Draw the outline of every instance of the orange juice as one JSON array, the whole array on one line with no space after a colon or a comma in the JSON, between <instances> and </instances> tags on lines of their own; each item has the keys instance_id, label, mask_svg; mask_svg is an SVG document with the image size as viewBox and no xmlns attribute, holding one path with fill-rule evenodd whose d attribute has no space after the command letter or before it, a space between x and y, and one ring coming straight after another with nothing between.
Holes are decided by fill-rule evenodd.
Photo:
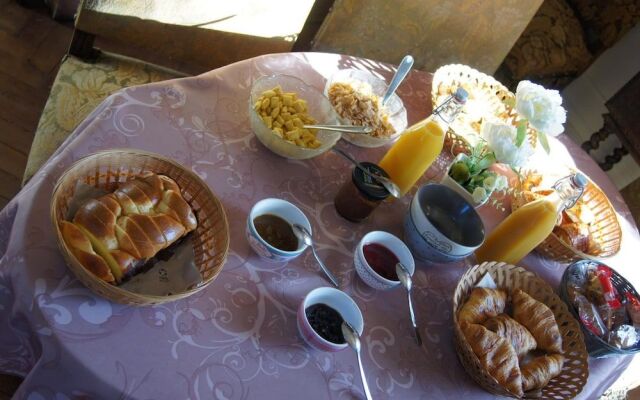
<instances>
[{"instance_id":1,"label":"orange juice","mask_svg":"<svg viewBox=\"0 0 640 400\"><path fill-rule=\"evenodd\" d=\"M529 203L516 210L501 223L496 228L487 238L484 243L476 252L477 259L479 263L486 261L501 261L511 264L516 264L544 240L552 232L557 220L559 197L552 195Z\"/></svg>"},{"instance_id":2,"label":"orange juice","mask_svg":"<svg viewBox=\"0 0 640 400\"><path fill-rule=\"evenodd\" d=\"M557 221L559 213L565 209L573 206L583 193L588 181L584 174L578 173L558 180L553 186L554 192L545 197L526 204L516 210L500 223L486 239L483 245L475 251L478 262L491 261L501 261L511 264L516 264L550 235Z\"/></svg>"},{"instance_id":3,"label":"orange juice","mask_svg":"<svg viewBox=\"0 0 640 400\"><path fill-rule=\"evenodd\" d=\"M449 96L437 107L433 110L433 114L426 119L417 123L405 130L398 140L388 151L378 165L383 168L398 187L402 195L406 194L436 159L442 150L446 131L450 123L454 121L466 102L468 94L463 88L458 88L454 94Z\"/></svg>"},{"instance_id":4,"label":"orange juice","mask_svg":"<svg viewBox=\"0 0 640 400\"><path fill-rule=\"evenodd\" d=\"M402 195L406 193L424 173L438 156L442 150L444 141L445 133L443 127L433 119L429 118L410 127L402 134L398 140L385 155L379 164L388 174L393 181L398 185Z\"/></svg>"}]
</instances>

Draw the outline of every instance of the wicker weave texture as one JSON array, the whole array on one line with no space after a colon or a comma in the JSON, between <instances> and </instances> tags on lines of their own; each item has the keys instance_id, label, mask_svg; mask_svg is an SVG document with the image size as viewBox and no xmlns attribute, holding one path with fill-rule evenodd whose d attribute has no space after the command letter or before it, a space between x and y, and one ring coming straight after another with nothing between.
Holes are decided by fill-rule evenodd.
<instances>
[{"instance_id":1,"label":"wicker weave texture","mask_svg":"<svg viewBox=\"0 0 640 400\"><path fill-rule=\"evenodd\" d=\"M486 262L469 269L460 279L455 291L453 301L454 335L454 342L458 358L469 375L482 387L493 394L512 397L518 397L505 389L491 376L484 369L465 338L458 323L457 314L472 290L485 273L489 273L499 288L511 290L519 288L526 292L537 300L545 304L552 310L562 335L565 362L560 374L549 382L536 396L547 399L571 399L579 393L587 382L588 372L587 353L582 332L578 323L574 318L563 301L556 295L548 284L534 274L520 267L500 262ZM524 393L526 397L532 393Z\"/></svg>"},{"instance_id":2,"label":"wicker weave texture","mask_svg":"<svg viewBox=\"0 0 640 400\"><path fill-rule=\"evenodd\" d=\"M82 283L99 295L115 302L134 305L142 305L157 304L184 298L204 288L213 281L220 272L226 260L229 244L229 231L227 219L222 204L205 183L197 175L175 162L159 155L142 151L125 149L103 151L88 156L76 162L61 176L54 189L51 205L51 216L59 247L69 267ZM70 202L73 197L77 181L112 192L121 183L131 180L145 172L151 172L168 176L180 186L182 195L192 208L198 221L198 225L193 235L192 242L194 247L195 263L203 278L202 284L183 292L165 296L153 296L134 293L100 280L82 266L72 254L63 239L59 224L66 216Z\"/></svg>"},{"instance_id":3,"label":"wicker weave texture","mask_svg":"<svg viewBox=\"0 0 640 400\"><path fill-rule=\"evenodd\" d=\"M432 102L434 107L439 104L448 96L454 93L458 87L463 87L469 94L468 107L462 111L457 120L453 122L448 131L445 140L445 148L456 154L469 145L468 140L468 134L480 135L481 124L482 120L486 119L516 126L518 121L518 114L513 105L515 101L515 95L502 84L493 77L465 65L451 64L440 67L434 74L432 86ZM527 123L527 136L530 143L535 148L537 141L536 131ZM478 111L481 110L482 116L478 117ZM474 108L478 110L471 110L467 109Z\"/></svg>"},{"instance_id":4,"label":"wicker weave texture","mask_svg":"<svg viewBox=\"0 0 640 400\"><path fill-rule=\"evenodd\" d=\"M622 239L622 231L615 210L602 190L590 180L580 200L592 211L595 219L590 229L590 234L599 245L598 251L587 254L579 251L566 243L552 232L541 244L536 247L536 251L548 258L564 263L571 263L587 258L598 257L602 258L612 256L619 252ZM526 204L527 200L523 194L516 192L512 199L512 211Z\"/></svg>"}]
</instances>

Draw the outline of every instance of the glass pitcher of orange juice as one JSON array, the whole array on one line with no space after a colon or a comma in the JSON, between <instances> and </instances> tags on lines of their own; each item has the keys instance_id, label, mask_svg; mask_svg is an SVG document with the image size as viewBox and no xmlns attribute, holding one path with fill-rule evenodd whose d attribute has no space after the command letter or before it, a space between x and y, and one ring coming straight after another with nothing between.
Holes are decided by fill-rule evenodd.
<instances>
[{"instance_id":1,"label":"glass pitcher of orange juice","mask_svg":"<svg viewBox=\"0 0 640 400\"><path fill-rule=\"evenodd\" d=\"M442 150L446 133L450 124L456 117L465 103L468 95L464 89L458 88L456 92L435 109L432 115L408 128L388 151L378 165L383 168L400 189L402 195L409 191L416 182L425 172L435 160Z\"/></svg>"},{"instance_id":2,"label":"glass pitcher of orange juice","mask_svg":"<svg viewBox=\"0 0 640 400\"><path fill-rule=\"evenodd\" d=\"M476 252L476 256L479 263L486 261L501 261L511 264L516 264L550 235L558 219L558 214L567 208L571 208L581 196L587 183L586 177L580 173L558 180L553 186L554 192L547 196L526 204L516 210L497 226L493 232L489 235L482 246Z\"/></svg>"}]
</instances>

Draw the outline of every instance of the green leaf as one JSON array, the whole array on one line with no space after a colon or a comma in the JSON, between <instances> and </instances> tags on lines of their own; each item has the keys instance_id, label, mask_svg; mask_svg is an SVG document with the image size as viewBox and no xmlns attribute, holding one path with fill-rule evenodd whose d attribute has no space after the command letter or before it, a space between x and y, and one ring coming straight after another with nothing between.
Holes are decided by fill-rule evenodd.
<instances>
[{"instance_id":1,"label":"green leaf","mask_svg":"<svg viewBox=\"0 0 640 400\"><path fill-rule=\"evenodd\" d=\"M524 141L526 137L526 130L527 122L526 120L523 120L519 121L517 126L516 147L520 147Z\"/></svg>"},{"instance_id":2,"label":"green leaf","mask_svg":"<svg viewBox=\"0 0 640 400\"><path fill-rule=\"evenodd\" d=\"M479 142L473 147L470 158L472 162L482 154L483 148L484 146L482 142Z\"/></svg>"},{"instance_id":3,"label":"green leaf","mask_svg":"<svg viewBox=\"0 0 640 400\"><path fill-rule=\"evenodd\" d=\"M538 138L543 148L546 152L548 155L550 152L550 148L546 134L542 132L538 132Z\"/></svg>"},{"instance_id":4,"label":"green leaf","mask_svg":"<svg viewBox=\"0 0 640 400\"><path fill-rule=\"evenodd\" d=\"M485 154L485 156L479 161L477 166L481 171L486 169L488 168L496 162L496 158L494 153L490 151L490 153Z\"/></svg>"}]
</instances>

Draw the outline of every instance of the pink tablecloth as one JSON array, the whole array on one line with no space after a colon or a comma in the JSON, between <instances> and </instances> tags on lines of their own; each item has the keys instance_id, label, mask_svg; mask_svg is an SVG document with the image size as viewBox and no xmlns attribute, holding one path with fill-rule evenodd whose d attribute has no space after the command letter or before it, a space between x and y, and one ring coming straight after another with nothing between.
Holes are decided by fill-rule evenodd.
<instances>
[{"instance_id":1,"label":"pink tablecloth","mask_svg":"<svg viewBox=\"0 0 640 400\"><path fill-rule=\"evenodd\" d=\"M250 249L242 233L248 212L254 202L266 197L281 197L298 205L311 220L320 254L364 312L363 359L374 398L491 398L465 374L452 348L451 300L454 287L465 266L418 265L415 278L417 314L425 345L420 349L413 342L404 293L399 289L383 293L370 289L355 275L351 255L355 244L367 231L378 229L401 235L401 219L410 198L382 205L368 222L359 225L346 222L335 213L332 200L340 184L347 178L351 168L331 152L307 161L291 161L278 157L259 144L250 130L247 114L249 87L257 76L282 72L300 77L321 88L326 77L339 68L352 67L374 70L389 78L392 69L367 61L330 54L278 54L245 61L195 77L127 89L106 99L0 215L0 371L26 377L15 397L34 399L95 398L188 399L346 399L363 397L354 353L323 353L309 349L297 334L295 309L307 291L326 284L310 252L284 265L264 264ZM137 148L164 154L192 169L210 185L223 202L230 223L231 245L229 259L220 276L205 290L185 300L152 307L132 307L115 304L95 296L71 275L57 249L49 219L50 196L56 180L73 161L98 150L123 147ZM554 154L562 155L566 147L578 166L588 173L609 195L621 217L625 233L622 252L609 263L638 285L638 267L632 256L640 241L625 204L605 174L567 138L554 143ZM410 123L430 113L430 75L415 72L399 91L408 106ZM581 398L593 398L606 389L629 363L628 357L590 361L590 376ZM522 262L556 287L565 266L531 255ZM378 160L384 149L366 150L338 143L361 159ZM488 227L494 225L500 216L484 211ZM442 161L426 174L428 178L441 174Z\"/></svg>"}]
</instances>

